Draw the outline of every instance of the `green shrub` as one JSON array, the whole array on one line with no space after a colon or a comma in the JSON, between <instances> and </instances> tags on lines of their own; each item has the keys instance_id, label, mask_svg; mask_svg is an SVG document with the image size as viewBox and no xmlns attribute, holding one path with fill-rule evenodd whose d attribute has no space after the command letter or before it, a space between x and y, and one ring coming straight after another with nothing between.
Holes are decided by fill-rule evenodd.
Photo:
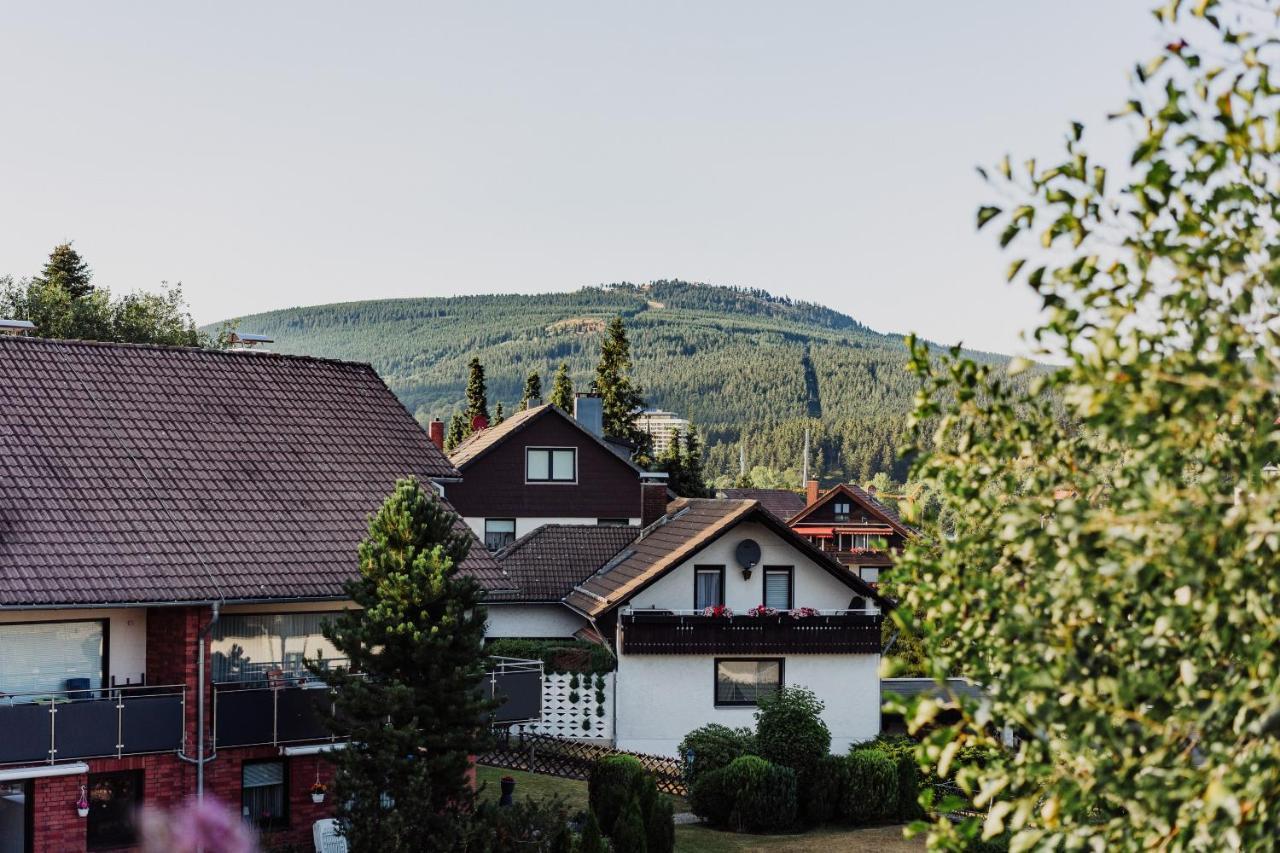
<instances>
[{"instance_id":1,"label":"green shrub","mask_svg":"<svg viewBox=\"0 0 1280 853\"><path fill-rule=\"evenodd\" d=\"M925 815L919 801L923 782L919 767L913 752L901 753L892 758L895 762L897 789L895 819L901 822L909 822L920 819Z\"/></svg>"},{"instance_id":2,"label":"green shrub","mask_svg":"<svg viewBox=\"0 0 1280 853\"><path fill-rule=\"evenodd\" d=\"M801 800L802 816L805 822L811 825L819 825L837 820L840 816L849 774L849 768L846 759L840 756L828 755L820 761L811 776L807 795Z\"/></svg>"},{"instance_id":3,"label":"green shrub","mask_svg":"<svg viewBox=\"0 0 1280 853\"><path fill-rule=\"evenodd\" d=\"M599 760L592 769L588 785L589 805L605 835L614 839L614 825L631 799L637 796L646 781L652 784L638 759L627 755L612 755Z\"/></svg>"},{"instance_id":4,"label":"green shrub","mask_svg":"<svg viewBox=\"0 0 1280 853\"><path fill-rule=\"evenodd\" d=\"M553 796L539 799L520 799L511 807L500 807L493 803L486 803L476 809L466 831L465 848L484 850L490 853L519 853L538 843L539 839L554 839L567 825L568 807L563 798Z\"/></svg>"},{"instance_id":5,"label":"green shrub","mask_svg":"<svg viewBox=\"0 0 1280 853\"><path fill-rule=\"evenodd\" d=\"M844 759L848 767L848 777L840 815L848 822L859 825L875 822L891 816L897 808L898 789L897 766L894 760L878 749L861 749L852 752Z\"/></svg>"},{"instance_id":6,"label":"green shrub","mask_svg":"<svg viewBox=\"0 0 1280 853\"><path fill-rule=\"evenodd\" d=\"M548 849L548 853L574 853L574 836L572 831L566 822L562 822L562 824L552 837Z\"/></svg>"},{"instance_id":7,"label":"green shrub","mask_svg":"<svg viewBox=\"0 0 1280 853\"><path fill-rule=\"evenodd\" d=\"M792 769L771 764L752 755L737 760L727 769L732 777L739 762L751 764L742 773L735 808L730 818L730 824L740 831L763 832L787 829L795 824L797 815L797 789L796 774Z\"/></svg>"},{"instance_id":8,"label":"green shrub","mask_svg":"<svg viewBox=\"0 0 1280 853\"><path fill-rule=\"evenodd\" d=\"M645 822L647 849L648 853L674 853L675 843L674 809L670 798L657 793L656 786L652 788L654 795L646 805Z\"/></svg>"},{"instance_id":9,"label":"green shrub","mask_svg":"<svg viewBox=\"0 0 1280 853\"><path fill-rule=\"evenodd\" d=\"M599 674L613 671L617 662L610 649L599 644L576 640L535 640L519 638L502 638L486 642L485 653L495 657L511 657L543 661L545 671L549 673L567 673L595 674L600 680L598 686L603 689L603 680Z\"/></svg>"},{"instance_id":10,"label":"green shrub","mask_svg":"<svg viewBox=\"0 0 1280 853\"><path fill-rule=\"evenodd\" d=\"M579 843L577 853L609 853L608 845L605 841L597 819L594 813L588 812Z\"/></svg>"},{"instance_id":11,"label":"green shrub","mask_svg":"<svg viewBox=\"0 0 1280 853\"><path fill-rule=\"evenodd\" d=\"M738 757L755 753L755 735L746 727L733 729L719 724L710 724L689 732L678 746L680 755L685 764L685 779L691 788L702 774L725 767ZM692 761L688 758L692 753Z\"/></svg>"},{"instance_id":12,"label":"green shrub","mask_svg":"<svg viewBox=\"0 0 1280 853\"><path fill-rule=\"evenodd\" d=\"M625 805L617 819L611 838L614 853L647 853L646 828L637 796L632 796Z\"/></svg>"},{"instance_id":13,"label":"green shrub","mask_svg":"<svg viewBox=\"0 0 1280 853\"><path fill-rule=\"evenodd\" d=\"M701 773L690 787L689 801L691 810L694 814L715 826L727 826L738 793L732 783L732 779L727 766Z\"/></svg>"},{"instance_id":14,"label":"green shrub","mask_svg":"<svg viewBox=\"0 0 1280 853\"><path fill-rule=\"evenodd\" d=\"M761 700L756 715L757 724L756 743L758 754L770 762L794 770L797 778L800 799L807 803L813 794L814 775L818 765L830 752L830 732L821 716L824 706L812 691L802 688L783 688Z\"/></svg>"}]
</instances>

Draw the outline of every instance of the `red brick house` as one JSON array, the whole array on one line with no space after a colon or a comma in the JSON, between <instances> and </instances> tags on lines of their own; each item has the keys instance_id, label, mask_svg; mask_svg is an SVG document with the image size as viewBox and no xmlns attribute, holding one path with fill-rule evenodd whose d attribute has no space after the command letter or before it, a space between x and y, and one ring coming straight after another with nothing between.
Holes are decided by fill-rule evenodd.
<instances>
[{"instance_id":1,"label":"red brick house","mask_svg":"<svg viewBox=\"0 0 1280 853\"><path fill-rule=\"evenodd\" d=\"M398 479L409 475L437 484L458 482L459 473L367 365L273 354L0 337L0 853L37 853L130 848L135 842L134 816L139 805L172 806L205 790L262 828L264 846L310 848L313 821L328 816L332 802L312 803L310 787L330 777L321 752L342 745L322 728L313 709L327 697L301 663L318 655L342 665L319 631L326 614L344 607L343 584L356 570L356 550L368 520ZM463 566L491 591L509 587L501 568L478 544Z\"/></svg>"}]
</instances>

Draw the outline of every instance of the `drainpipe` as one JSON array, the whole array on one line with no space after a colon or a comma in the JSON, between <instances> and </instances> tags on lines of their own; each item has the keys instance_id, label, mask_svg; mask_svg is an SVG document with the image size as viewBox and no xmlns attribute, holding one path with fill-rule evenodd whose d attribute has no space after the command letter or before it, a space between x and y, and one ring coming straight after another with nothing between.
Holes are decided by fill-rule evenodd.
<instances>
[{"instance_id":1,"label":"drainpipe","mask_svg":"<svg viewBox=\"0 0 1280 853\"><path fill-rule=\"evenodd\" d=\"M215 601L212 605L212 619L198 634L197 670L198 674L197 695L198 708L197 717L197 755L196 759L197 777L197 802L202 804L204 795L205 755L206 691L205 662L207 637L220 618L220 601Z\"/></svg>"}]
</instances>

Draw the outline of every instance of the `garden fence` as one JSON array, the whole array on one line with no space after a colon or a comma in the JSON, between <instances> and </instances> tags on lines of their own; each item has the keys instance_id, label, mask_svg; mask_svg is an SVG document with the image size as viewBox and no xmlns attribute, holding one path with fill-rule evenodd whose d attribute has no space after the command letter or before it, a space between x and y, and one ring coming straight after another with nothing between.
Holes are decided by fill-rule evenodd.
<instances>
[{"instance_id":1,"label":"garden fence","mask_svg":"<svg viewBox=\"0 0 1280 853\"><path fill-rule=\"evenodd\" d=\"M489 750L476 757L477 763L486 765L583 780L589 779L593 767L599 759L613 755L629 755L637 759L648 773L653 776L660 792L683 797L687 794L681 763L678 759L620 751L608 746L584 743L546 735L497 731Z\"/></svg>"}]
</instances>

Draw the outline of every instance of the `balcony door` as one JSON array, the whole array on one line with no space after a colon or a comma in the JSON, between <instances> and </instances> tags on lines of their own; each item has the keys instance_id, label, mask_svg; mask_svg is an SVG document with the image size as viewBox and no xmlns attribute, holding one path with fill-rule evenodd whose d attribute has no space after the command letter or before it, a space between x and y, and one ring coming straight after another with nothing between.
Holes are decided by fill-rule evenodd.
<instances>
[{"instance_id":1,"label":"balcony door","mask_svg":"<svg viewBox=\"0 0 1280 853\"><path fill-rule=\"evenodd\" d=\"M11 697L13 701L34 701L67 691L99 690L106 686L107 649L107 632L105 619L61 622L0 623L0 695Z\"/></svg>"},{"instance_id":2,"label":"balcony door","mask_svg":"<svg viewBox=\"0 0 1280 853\"><path fill-rule=\"evenodd\" d=\"M0 853L28 853L32 848L33 810L33 801L30 779L11 782L0 782Z\"/></svg>"}]
</instances>

